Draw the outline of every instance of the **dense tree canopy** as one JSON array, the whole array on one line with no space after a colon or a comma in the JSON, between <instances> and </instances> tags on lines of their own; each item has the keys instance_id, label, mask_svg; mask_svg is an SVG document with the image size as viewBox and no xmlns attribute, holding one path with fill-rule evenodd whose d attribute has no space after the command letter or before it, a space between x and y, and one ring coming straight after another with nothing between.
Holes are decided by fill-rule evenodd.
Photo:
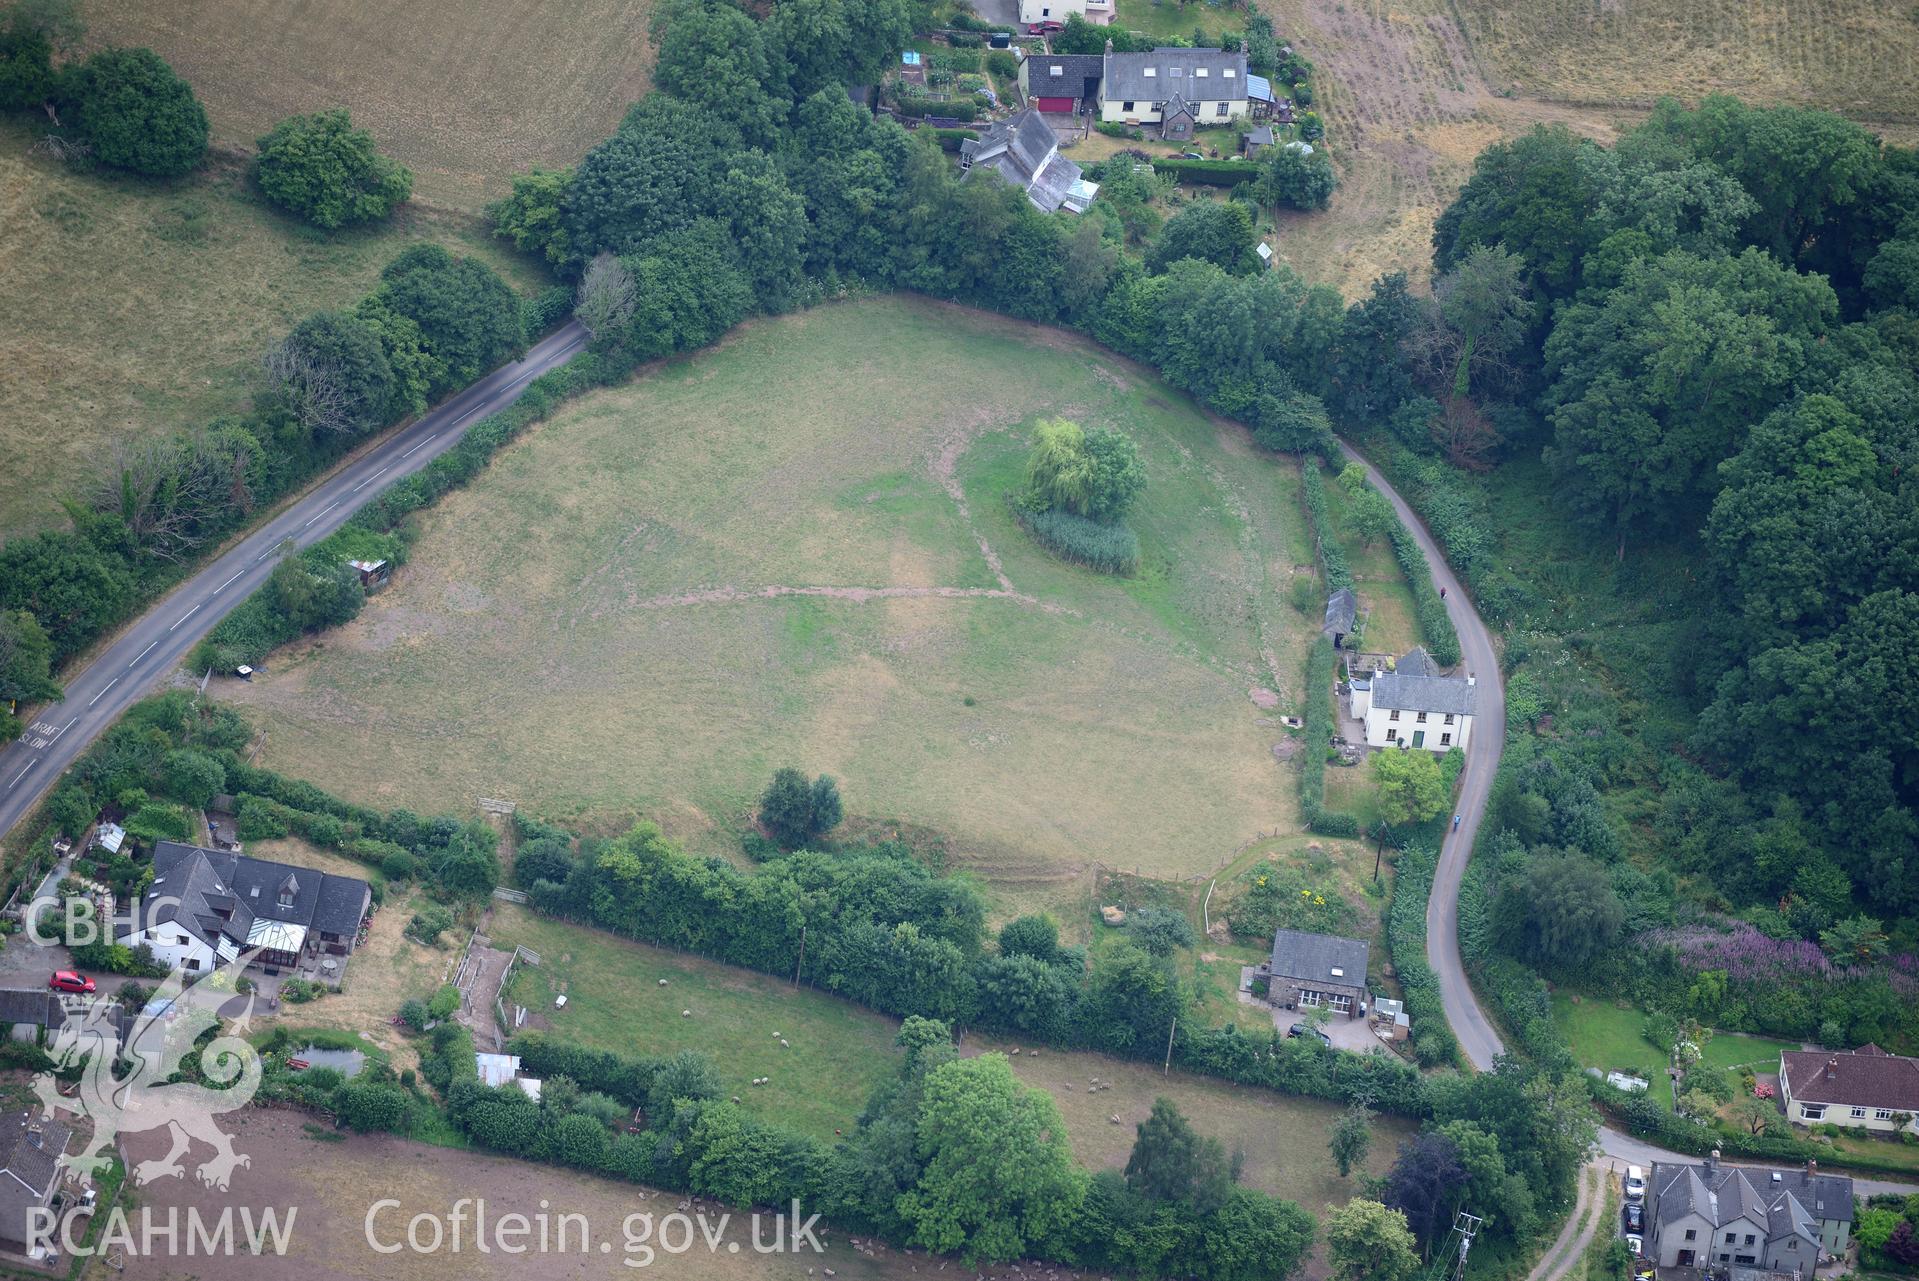
<instances>
[{"instance_id":1,"label":"dense tree canopy","mask_svg":"<svg viewBox=\"0 0 1919 1281\"><path fill-rule=\"evenodd\" d=\"M152 49L103 49L62 79L61 93L76 105L76 123L99 162L152 177L174 177L194 169L205 156L209 135L207 116L188 85Z\"/></svg>"},{"instance_id":2,"label":"dense tree canopy","mask_svg":"<svg viewBox=\"0 0 1919 1281\"><path fill-rule=\"evenodd\" d=\"M259 141L253 176L271 202L324 229L380 220L410 196L412 184L411 171L379 153L371 133L352 126L347 110L338 109L285 118Z\"/></svg>"}]
</instances>

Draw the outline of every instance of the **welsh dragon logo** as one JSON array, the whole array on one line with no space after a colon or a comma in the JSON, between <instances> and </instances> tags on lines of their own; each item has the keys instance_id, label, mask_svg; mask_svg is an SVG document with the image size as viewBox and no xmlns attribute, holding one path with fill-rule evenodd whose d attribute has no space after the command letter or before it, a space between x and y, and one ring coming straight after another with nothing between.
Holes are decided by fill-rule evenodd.
<instances>
[{"instance_id":1,"label":"welsh dragon logo","mask_svg":"<svg viewBox=\"0 0 1919 1281\"><path fill-rule=\"evenodd\" d=\"M67 1020L47 1050L58 1068L82 1067L75 1095L60 1094L54 1072L42 1072L34 1085L46 1117L63 1111L91 1121L91 1139L85 1150L59 1158L62 1168L88 1178L110 1165L119 1135L167 1128L172 1146L164 1157L140 1162L132 1171L136 1185L185 1174L183 1162L195 1140L214 1149L214 1156L195 1170L201 1183L225 1191L236 1169L251 1164L216 1123L217 1115L245 1107L255 1096L263 1071L258 1051L243 1038L253 1011L253 996L237 997L234 983L255 953L245 952L190 986L176 967L143 1010L134 1013L123 1047L120 1016L114 996L106 994L67 1004ZM229 1002L244 1004L231 1026L198 1050L199 1074L219 1089L177 1078L185 1057L204 1033L221 1025L221 1009Z\"/></svg>"}]
</instances>

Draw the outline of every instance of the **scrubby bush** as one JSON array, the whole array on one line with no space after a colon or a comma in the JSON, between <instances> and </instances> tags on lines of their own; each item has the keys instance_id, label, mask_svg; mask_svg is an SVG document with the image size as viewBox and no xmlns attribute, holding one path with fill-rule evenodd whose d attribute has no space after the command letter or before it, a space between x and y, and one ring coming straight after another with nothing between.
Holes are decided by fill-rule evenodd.
<instances>
[{"instance_id":1,"label":"scrubby bush","mask_svg":"<svg viewBox=\"0 0 1919 1281\"><path fill-rule=\"evenodd\" d=\"M438 946L441 941L441 935L452 926L454 919L452 912L443 906L428 905L412 916L404 932L407 936L429 946Z\"/></svg>"},{"instance_id":2,"label":"scrubby bush","mask_svg":"<svg viewBox=\"0 0 1919 1281\"><path fill-rule=\"evenodd\" d=\"M207 116L187 83L157 54L146 48L109 49L96 53L63 79L59 93L74 103L77 124L100 163L152 177L175 177L194 169L205 156L209 135Z\"/></svg>"},{"instance_id":3,"label":"scrubby bush","mask_svg":"<svg viewBox=\"0 0 1919 1281\"><path fill-rule=\"evenodd\" d=\"M797 769L783 768L778 770L760 799L759 820L782 846L789 849L800 848L829 832L842 821L843 809L836 783L824 774L809 783Z\"/></svg>"},{"instance_id":4,"label":"scrubby bush","mask_svg":"<svg viewBox=\"0 0 1919 1281\"><path fill-rule=\"evenodd\" d=\"M326 230L382 219L411 195L412 177L410 170L379 154L370 132L352 126L347 110L337 109L281 120L268 135L260 139L253 172L261 190L271 202Z\"/></svg>"}]
</instances>

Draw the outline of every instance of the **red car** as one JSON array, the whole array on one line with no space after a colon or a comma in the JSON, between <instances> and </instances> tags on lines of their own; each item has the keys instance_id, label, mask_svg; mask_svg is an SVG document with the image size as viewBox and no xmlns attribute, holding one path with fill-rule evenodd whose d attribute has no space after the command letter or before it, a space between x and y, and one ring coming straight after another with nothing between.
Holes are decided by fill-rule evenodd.
<instances>
[{"instance_id":1,"label":"red car","mask_svg":"<svg viewBox=\"0 0 1919 1281\"><path fill-rule=\"evenodd\" d=\"M52 975L49 985L51 990L63 992L83 994L93 994L96 989L95 981L71 971L58 971Z\"/></svg>"},{"instance_id":2,"label":"red car","mask_svg":"<svg viewBox=\"0 0 1919 1281\"><path fill-rule=\"evenodd\" d=\"M1027 25L1027 35L1050 35L1063 33L1065 27L1062 22L1050 21L1031 23Z\"/></svg>"}]
</instances>

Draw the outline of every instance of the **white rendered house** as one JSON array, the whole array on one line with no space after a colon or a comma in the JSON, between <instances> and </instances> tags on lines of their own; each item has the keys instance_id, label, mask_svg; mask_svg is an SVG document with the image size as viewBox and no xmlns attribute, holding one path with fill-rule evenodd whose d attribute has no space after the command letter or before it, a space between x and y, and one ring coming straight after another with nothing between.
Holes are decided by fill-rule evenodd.
<instances>
[{"instance_id":1,"label":"white rendered house","mask_svg":"<svg viewBox=\"0 0 1919 1281\"><path fill-rule=\"evenodd\" d=\"M1442 755L1454 748L1468 749L1476 701L1476 678L1444 676L1423 649L1416 649L1399 660L1394 671L1355 675L1350 684L1351 714L1365 723L1365 744L1378 748L1393 746L1422 749Z\"/></svg>"}]
</instances>

